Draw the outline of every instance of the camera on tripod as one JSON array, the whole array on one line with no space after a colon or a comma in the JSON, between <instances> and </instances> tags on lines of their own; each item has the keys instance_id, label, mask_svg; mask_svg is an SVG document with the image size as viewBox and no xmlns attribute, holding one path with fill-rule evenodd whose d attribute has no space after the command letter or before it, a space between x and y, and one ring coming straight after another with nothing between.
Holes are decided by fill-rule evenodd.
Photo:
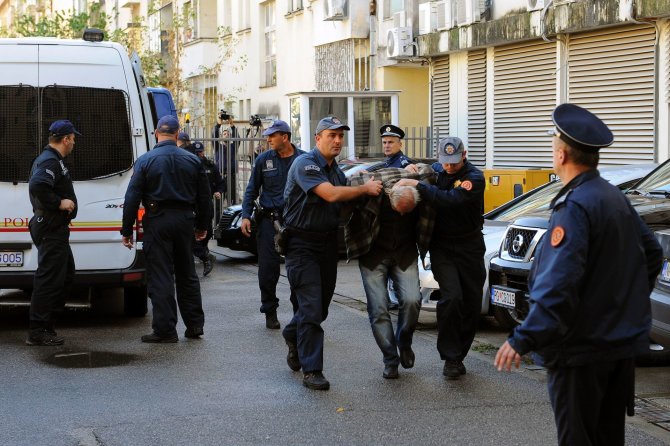
<instances>
[{"instance_id":1,"label":"camera on tripod","mask_svg":"<svg viewBox=\"0 0 670 446\"><path fill-rule=\"evenodd\" d=\"M262 126L262 122L261 118L257 115L251 115L250 118L249 122L250 126L255 127L260 127Z\"/></svg>"},{"instance_id":2,"label":"camera on tripod","mask_svg":"<svg viewBox=\"0 0 670 446\"><path fill-rule=\"evenodd\" d=\"M218 116L220 120L225 121L229 121L227 120L231 119L232 115L231 115L223 109L221 109Z\"/></svg>"}]
</instances>

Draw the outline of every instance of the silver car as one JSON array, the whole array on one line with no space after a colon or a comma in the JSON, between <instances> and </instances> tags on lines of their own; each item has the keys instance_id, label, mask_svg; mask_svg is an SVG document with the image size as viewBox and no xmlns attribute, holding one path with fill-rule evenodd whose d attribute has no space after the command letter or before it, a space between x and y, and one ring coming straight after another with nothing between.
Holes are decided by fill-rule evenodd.
<instances>
[{"instance_id":1,"label":"silver car","mask_svg":"<svg viewBox=\"0 0 670 446\"><path fill-rule=\"evenodd\" d=\"M483 231L486 250L484 259L487 276L483 287L481 311L481 315L494 315L500 324L504 327L514 326L515 315L511 314L507 309L490 305L489 274L489 265L492 258L498 254L507 227L519 217L532 212L548 209L551 201L561 189L562 183L557 180L541 186L519 196L484 215L484 224ZM422 297L422 303L420 321L424 323L435 322L436 304L440 297L439 286L433 276L430 266L430 259L429 254L425 260L425 266L419 261L420 288ZM603 167L599 169L601 176L622 190L627 190L654 169L658 165L650 163L619 166Z\"/></svg>"}]
</instances>

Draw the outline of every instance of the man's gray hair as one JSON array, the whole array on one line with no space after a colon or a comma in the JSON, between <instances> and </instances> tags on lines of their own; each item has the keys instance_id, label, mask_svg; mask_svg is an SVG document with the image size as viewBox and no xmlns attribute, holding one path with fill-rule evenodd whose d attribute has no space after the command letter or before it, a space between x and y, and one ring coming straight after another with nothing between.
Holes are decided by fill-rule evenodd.
<instances>
[{"instance_id":1,"label":"man's gray hair","mask_svg":"<svg viewBox=\"0 0 670 446\"><path fill-rule=\"evenodd\" d=\"M409 186L397 186L393 187L389 193L389 197L392 207L396 208L400 200L404 198L406 199L410 197L415 205L419 203L420 199L420 195L418 191L415 187Z\"/></svg>"}]
</instances>

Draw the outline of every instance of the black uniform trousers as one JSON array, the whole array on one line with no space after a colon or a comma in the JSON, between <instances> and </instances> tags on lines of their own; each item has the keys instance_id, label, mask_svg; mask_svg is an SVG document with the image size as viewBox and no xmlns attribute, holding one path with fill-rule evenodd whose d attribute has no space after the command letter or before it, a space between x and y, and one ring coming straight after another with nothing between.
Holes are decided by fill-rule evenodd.
<instances>
[{"instance_id":1,"label":"black uniform trousers","mask_svg":"<svg viewBox=\"0 0 670 446\"><path fill-rule=\"evenodd\" d=\"M163 209L156 212L147 211L143 219L144 233L143 248L147 263L148 294L152 302L153 312L152 328L156 334L162 337L171 337L176 335L177 305L183 321L187 327L202 328L204 324L204 315L199 280L195 269L192 252L194 240L194 212L190 210L176 209ZM175 283L177 298L175 303Z\"/></svg>"},{"instance_id":2,"label":"black uniform trousers","mask_svg":"<svg viewBox=\"0 0 670 446\"><path fill-rule=\"evenodd\" d=\"M624 444L625 434L625 417L628 407L632 406L634 394L634 360L629 358L619 360L602 362L575 367L561 367L548 370L548 388L556 422L559 445L600 445L615 446Z\"/></svg>"},{"instance_id":3,"label":"black uniform trousers","mask_svg":"<svg viewBox=\"0 0 670 446\"><path fill-rule=\"evenodd\" d=\"M431 268L440 288L440 298L436 306L438 330L437 348L442 360L457 361L462 361L466 356L474 339L480 312L484 282L486 277L484 262L485 246L482 235L479 234L471 238L454 240L434 240L430 247Z\"/></svg>"},{"instance_id":4,"label":"black uniform trousers","mask_svg":"<svg viewBox=\"0 0 670 446\"><path fill-rule=\"evenodd\" d=\"M30 323L30 329L46 328L53 330L57 314L63 311L66 298L70 292L75 273L75 265L73 255L69 243L69 227L66 221L54 223L55 219L63 219L59 216L33 216L30 221L29 226L31 237L38 252L38 267L35 273L29 313Z\"/></svg>"},{"instance_id":5,"label":"black uniform trousers","mask_svg":"<svg viewBox=\"0 0 670 446\"><path fill-rule=\"evenodd\" d=\"M302 236L297 234L289 234L286 259L286 269L290 285L297 301L298 307L292 319L283 330L283 335L286 340L297 343L299 359L304 373L323 370L323 357L324 333L321 324L327 318L329 306L336 286L338 256L336 231L326 234L319 234L316 238Z\"/></svg>"},{"instance_id":6,"label":"black uniform trousers","mask_svg":"<svg viewBox=\"0 0 670 446\"><path fill-rule=\"evenodd\" d=\"M200 259L203 263L208 257L210 253L208 246L209 241L212 238L213 226L211 219L208 224L206 237L202 241L194 240L193 245L193 255Z\"/></svg>"},{"instance_id":7,"label":"black uniform trousers","mask_svg":"<svg viewBox=\"0 0 670 446\"><path fill-rule=\"evenodd\" d=\"M270 216L261 216L257 221L257 241L258 263L258 280L261 293L261 302L260 313L267 313L277 310L279 300L276 295L276 288L280 273L280 257L275 248L274 242L275 230L273 220Z\"/></svg>"}]
</instances>

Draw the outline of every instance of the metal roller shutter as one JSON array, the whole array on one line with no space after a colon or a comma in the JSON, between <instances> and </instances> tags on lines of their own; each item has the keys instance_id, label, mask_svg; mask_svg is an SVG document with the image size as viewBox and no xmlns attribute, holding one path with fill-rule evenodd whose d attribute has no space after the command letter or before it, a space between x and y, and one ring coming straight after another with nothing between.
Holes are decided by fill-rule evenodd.
<instances>
[{"instance_id":1,"label":"metal roller shutter","mask_svg":"<svg viewBox=\"0 0 670 446\"><path fill-rule=\"evenodd\" d=\"M470 51L468 57L468 160L480 168L484 168L486 163L486 50Z\"/></svg>"},{"instance_id":2,"label":"metal roller shutter","mask_svg":"<svg viewBox=\"0 0 670 446\"><path fill-rule=\"evenodd\" d=\"M545 133L553 126L551 115L556 103L556 44L542 41L534 41L521 44L508 45L495 48L494 87L494 139L493 144L494 154L493 167L552 167L551 138Z\"/></svg>"},{"instance_id":3,"label":"metal roller shutter","mask_svg":"<svg viewBox=\"0 0 670 446\"><path fill-rule=\"evenodd\" d=\"M438 138L449 136L449 84L449 77L450 73L449 66L449 56L434 60L433 69L433 94L432 109L433 127Z\"/></svg>"},{"instance_id":4,"label":"metal roller shutter","mask_svg":"<svg viewBox=\"0 0 670 446\"><path fill-rule=\"evenodd\" d=\"M624 164L653 161L655 153L654 140L654 56L655 28L651 26L643 26L635 25L573 35L569 39L569 76L568 101L586 108L596 114L608 124L615 136L615 142L611 147L601 150L601 164Z\"/></svg>"}]
</instances>

